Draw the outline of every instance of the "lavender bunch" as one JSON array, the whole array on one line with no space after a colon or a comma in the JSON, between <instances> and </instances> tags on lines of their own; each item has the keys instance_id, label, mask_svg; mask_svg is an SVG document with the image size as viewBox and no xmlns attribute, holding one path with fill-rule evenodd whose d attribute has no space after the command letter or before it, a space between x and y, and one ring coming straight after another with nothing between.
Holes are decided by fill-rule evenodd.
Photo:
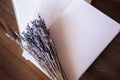
<instances>
[{"instance_id":1,"label":"lavender bunch","mask_svg":"<svg viewBox=\"0 0 120 80\"><path fill-rule=\"evenodd\" d=\"M22 33L21 37L24 43L25 41L26 45L26 49L29 53L30 54L34 57L43 69L48 73L52 80L65 80L65 77L59 63L58 57L57 56L55 47L54 42L50 35L49 31L46 26L44 21L38 14L38 19L33 20L29 25L28 23L26 30Z\"/></svg>"}]
</instances>

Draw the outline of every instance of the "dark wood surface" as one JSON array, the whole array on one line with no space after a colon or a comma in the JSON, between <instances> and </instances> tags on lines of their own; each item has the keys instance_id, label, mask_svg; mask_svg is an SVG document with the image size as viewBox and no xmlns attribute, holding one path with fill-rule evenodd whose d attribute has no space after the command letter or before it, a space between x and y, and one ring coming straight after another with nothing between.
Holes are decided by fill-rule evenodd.
<instances>
[{"instance_id":1,"label":"dark wood surface","mask_svg":"<svg viewBox=\"0 0 120 80\"><path fill-rule=\"evenodd\" d=\"M14 42L7 38L4 34L4 32L8 32L9 34L9 28L16 31L18 30L17 27L16 21L11 0L0 0L0 80L49 80L41 71L30 62L25 60L21 55L22 55L22 51L19 46L17 46ZM116 37L110 44L97 59L84 74L80 79L81 80L120 80L120 35L119 33ZM92 4L103 12L108 15L115 20L120 23L120 0L93 0Z\"/></svg>"},{"instance_id":2,"label":"dark wood surface","mask_svg":"<svg viewBox=\"0 0 120 80\"><path fill-rule=\"evenodd\" d=\"M49 80L41 71L30 62L25 60L22 56L22 51L20 47L15 44L16 43L12 41L5 36L4 31L8 33L9 33L9 28L13 30L18 31L15 17L12 4L11 1L12 0L0 0L0 80Z\"/></svg>"}]
</instances>

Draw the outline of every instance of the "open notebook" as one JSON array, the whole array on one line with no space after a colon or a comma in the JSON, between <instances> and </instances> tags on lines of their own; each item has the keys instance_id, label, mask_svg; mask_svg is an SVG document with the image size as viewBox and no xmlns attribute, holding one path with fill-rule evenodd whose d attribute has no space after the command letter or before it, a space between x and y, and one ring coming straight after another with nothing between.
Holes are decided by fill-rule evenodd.
<instances>
[{"instance_id":1,"label":"open notebook","mask_svg":"<svg viewBox=\"0 0 120 80\"><path fill-rule=\"evenodd\" d=\"M98 10L85 1L83 0L13 0L14 7L18 24L18 25L20 32L21 33L26 27L27 23L35 18L38 12L44 19L47 26L50 30L53 38L54 39L58 54L59 59L62 67L68 79L69 80L78 80L80 77L87 69L99 55L106 47L117 34L119 33L120 29L120 24L119 24ZM23 56L34 64L40 69L47 75L48 74L41 69L41 68L31 55L30 55L25 51L23 51Z\"/></svg>"}]
</instances>

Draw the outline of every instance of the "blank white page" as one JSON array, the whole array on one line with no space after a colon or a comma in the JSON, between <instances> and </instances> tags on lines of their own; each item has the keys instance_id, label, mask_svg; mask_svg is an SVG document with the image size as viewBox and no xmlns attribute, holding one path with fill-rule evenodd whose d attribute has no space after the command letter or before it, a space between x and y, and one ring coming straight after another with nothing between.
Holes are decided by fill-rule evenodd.
<instances>
[{"instance_id":1,"label":"blank white page","mask_svg":"<svg viewBox=\"0 0 120 80\"><path fill-rule=\"evenodd\" d=\"M80 0L74 0L64 11L55 22L54 22L50 28L51 33L56 45L57 50L60 61L61 64L64 71L67 76L68 80L78 80L80 77L93 62L105 48L110 42L117 34L120 30L120 24L119 24L110 18L93 7L89 4L84 1Z\"/></svg>"},{"instance_id":2,"label":"blank white page","mask_svg":"<svg viewBox=\"0 0 120 80\"><path fill-rule=\"evenodd\" d=\"M33 20L37 17L38 13L40 14L43 19L44 17L45 22L48 28L53 22L54 22L57 17L59 17L59 16L64 10L71 2L73 0L12 0L16 16L17 21L20 34L24 31L27 26L28 23ZM26 58L25 59L29 60L35 65L49 77L48 75L41 67L31 55L25 50L23 50L23 52L22 56ZM24 43L23 44L24 46Z\"/></svg>"},{"instance_id":3,"label":"blank white page","mask_svg":"<svg viewBox=\"0 0 120 80\"><path fill-rule=\"evenodd\" d=\"M39 12L41 16L45 19L47 26L50 27L52 36L54 38L59 57L63 68L69 79L70 80L75 80L79 78L103 50L110 42L116 35L119 31L120 27L119 24L114 21L99 11L98 10L82 0L35 0L13 0L15 12L16 14L18 25L20 32L21 32L25 29L27 24L29 21L34 19L37 13L38 12ZM41 68L34 58L25 51L24 50L23 55L26 59L28 59L33 63L40 69L42 69ZM49 26L52 24L53 24L51 27ZM54 22L55 20L55 24Z\"/></svg>"}]
</instances>

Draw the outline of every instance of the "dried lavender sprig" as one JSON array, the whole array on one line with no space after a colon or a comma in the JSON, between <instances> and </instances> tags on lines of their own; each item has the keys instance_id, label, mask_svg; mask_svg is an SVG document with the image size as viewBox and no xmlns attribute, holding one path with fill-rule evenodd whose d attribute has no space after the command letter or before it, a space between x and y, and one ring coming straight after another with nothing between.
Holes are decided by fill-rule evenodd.
<instances>
[{"instance_id":1,"label":"dried lavender sprig","mask_svg":"<svg viewBox=\"0 0 120 80\"><path fill-rule=\"evenodd\" d=\"M51 79L57 79L54 77L53 76L54 75L50 73L52 72L50 72L48 67L45 62L40 62L43 60L39 60L40 58L39 59L37 55L32 55L34 58L38 63L39 64L40 64L44 71L45 69L46 73L47 71L48 73L51 77L52 75ZM15 39L7 33L5 33L6 36L17 44L23 49L30 53L33 53L29 51L27 47L26 49L25 45L24 47L21 42L20 42L16 39ZM18 34L17 35L19 38ZM37 56L37 57L36 58L36 56Z\"/></svg>"},{"instance_id":2,"label":"dried lavender sprig","mask_svg":"<svg viewBox=\"0 0 120 80\"><path fill-rule=\"evenodd\" d=\"M27 44L27 46L23 46L21 42L18 42L20 41L12 37L8 34L6 32L6 36L10 38L10 39L14 41L22 48L23 48L33 56L40 65L42 65L42 68L50 74L51 77L52 75L52 79L57 80L61 80L65 79L61 73L62 73L58 59L55 48L54 42L52 38L50 36L49 30L47 29L43 19L39 16L39 17L38 21L37 19L31 22L32 24L30 27L29 23L25 31L23 32L24 36L21 37L19 34L16 33L18 32L13 31L15 34L16 35L20 38L20 36L24 42L25 41Z\"/></svg>"},{"instance_id":3,"label":"dried lavender sprig","mask_svg":"<svg viewBox=\"0 0 120 80\"><path fill-rule=\"evenodd\" d=\"M37 45L33 42L34 43L30 45L32 46L29 47L34 46L35 49L35 47L39 50L39 49L38 45L37 47L33 45ZM30 38L28 41L30 42ZM40 53L41 51L42 50L39 51ZM28 37L27 35L26 37ZM32 43L32 42L31 41L31 43ZM43 54L44 56L44 53Z\"/></svg>"},{"instance_id":4,"label":"dried lavender sprig","mask_svg":"<svg viewBox=\"0 0 120 80\"><path fill-rule=\"evenodd\" d=\"M59 65L60 67L59 62L57 59L57 57L56 53L55 48L52 47L56 47L54 45L54 43L50 36L49 30L47 29L43 19L39 16L37 17L39 18L31 22L31 27L29 24L26 29L23 33L22 37L23 41L25 41L27 45L27 47L32 55L36 55L37 58L40 62L41 64L41 58L44 62L43 63L45 62L44 67L45 65L47 70L53 78L57 80L63 80L64 78L61 72L62 72L61 67L60 69Z\"/></svg>"}]
</instances>

